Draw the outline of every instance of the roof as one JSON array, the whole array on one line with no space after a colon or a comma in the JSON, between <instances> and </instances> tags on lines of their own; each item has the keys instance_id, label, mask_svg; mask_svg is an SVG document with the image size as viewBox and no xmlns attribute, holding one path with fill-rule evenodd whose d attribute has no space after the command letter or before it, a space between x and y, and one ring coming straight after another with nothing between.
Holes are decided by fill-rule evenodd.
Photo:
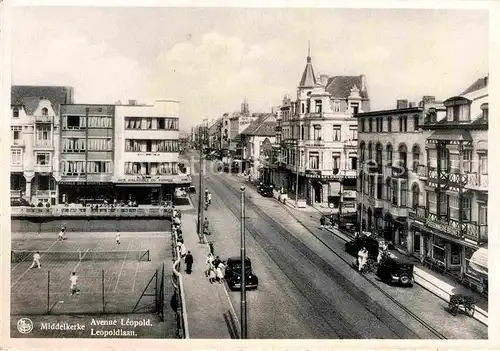
<instances>
[{"instance_id":1,"label":"roof","mask_svg":"<svg viewBox=\"0 0 500 351\"><path fill-rule=\"evenodd\" d=\"M418 112L422 112L424 108L418 107L410 107L408 108L394 109L365 112L359 113L354 116L357 117L367 117L371 116L388 115L405 114Z\"/></svg>"},{"instance_id":2,"label":"roof","mask_svg":"<svg viewBox=\"0 0 500 351\"><path fill-rule=\"evenodd\" d=\"M366 87L363 83L363 76L361 75L359 76L336 76L328 78L327 84L325 90L331 94L332 98L336 98L345 99L349 97L351 93L351 89L355 86L360 90L359 93L362 99L368 99L368 93Z\"/></svg>"},{"instance_id":3,"label":"roof","mask_svg":"<svg viewBox=\"0 0 500 351\"><path fill-rule=\"evenodd\" d=\"M465 95L475 91L478 90L482 89L488 86L488 76L482 78L480 78L477 80L470 86L461 94L459 95Z\"/></svg>"},{"instance_id":4,"label":"roof","mask_svg":"<svg viewBox=\"0 0 500 351\"><path fill-rule=\"evenodd\" d=\"M62 104L70 104L74 103L73 98L73 88L66 86L30 86L16 85L11 87L11 105L24 106L27 114L32 115L38 106L41 99L46 99L50 101L56 114L59 114L60 106Z\"/></svg>"},{"instance_id":5,"label":"roof","mask_svg":"<svg viewBox=\"0 0 500 351\"><path fill-rule=\"evenodd\" d=\"M307 63L305 68L301 79L299 85L299 87L314 87L317 83L316 79L312 65L310 56L308 56L307 59Z\"/></svg>"},{"instance_id":6,"label":"roof","mask_svg":"<svg viewBox=\"0 0 500 351\"><path fill-rule=\"evenodd\" d=\"M454 129L452 130L439 130L435 131L432 135L427 138L427 140L440 140L455 141L472 140L472 137L469 131L465 130L462 130Z\"/></svg>"},{"instance_id":7,"label":"roof","mask_svg":"<svg viewBox=\"0 0 500 351\"><path fill-rule=\"evenodd\" d=\"M247 135L262 136L275 136L276 119L274 114L263 114L255 121L250 124L241 134Z\"/></svg>"}]
</instances>

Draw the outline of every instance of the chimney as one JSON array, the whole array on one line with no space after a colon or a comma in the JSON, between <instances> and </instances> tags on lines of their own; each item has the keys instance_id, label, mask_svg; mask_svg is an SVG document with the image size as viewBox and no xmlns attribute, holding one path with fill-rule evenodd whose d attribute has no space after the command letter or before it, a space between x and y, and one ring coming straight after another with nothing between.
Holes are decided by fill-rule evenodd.
<instances>
[{"instance_id":1,"label":"chimney","mask_svg":"<svg viewBox=\"0 0 500 351\"><path fill-rule=\"evenodd\" d=\"M488 86L489 77L489 73L488 76L484 77L484 82L485 86Z\"/></svg>"},{"instance_id":2,"label":"chimney","mask_svg":"<svg viewBox=\"0 0 500 351\"><path fill-rule=\"evenodd\" d=\"M423 95L422 100L424 104L424 105L430 103L434 103L436 98L434 97L436 96L424 96Z\"/></svg>"},{"instance_id":3,"label":"chimney","mask_svg":"<svg viewBox=\"0 0 500 351\"><path fill-rule=\"evenodd\" d=\"M366 78L364 74L363 74L361 75L360 76L361 84L360 91L362 91L362 92L366 90Z\"/></svg>"},{"instance_id":4,"label":"chimney","mask_svg":"<svg viewBox=\"0 0 500 351\"><path fill-rule=\"evenodd\" d=\"M319 80L321 84L326 86L326 85L328 81L329 76L325 74L321 74L319 78Z\"/></svg>"},{"instance_id":5,"label":"chimney","mask_svg":"<svg viewBox=\"0 0 500 351\"><path fill-rule=\"evenodd\" d=\"M137 105L137 100L128 100L129 105L133 106Z\"/></svg>"},{"instance_id":6,"label":"chimney","mask_svg":"<svg viewBox=\"0 0 500 351\"><path fill-rule=\"evenodd\" d=\"M408 108L408 100L397 100L397 109L401 109Z\"/></svg>"},{"instance_id":7,"label":"chimney","mask_svg":"<svg viewBox=\"0 0 500 351\"><path fill-rule=\"evenodd\" d=\"M409 105L410 109L411 108L417 107L417 106L416 102L410 102Z\"/></svg>"}]
</instances>

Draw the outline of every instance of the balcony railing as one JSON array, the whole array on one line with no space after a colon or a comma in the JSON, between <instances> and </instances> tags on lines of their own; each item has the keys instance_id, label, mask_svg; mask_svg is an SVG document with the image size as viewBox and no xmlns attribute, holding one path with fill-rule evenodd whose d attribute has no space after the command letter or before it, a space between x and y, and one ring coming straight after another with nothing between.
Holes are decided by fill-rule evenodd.
<instances>
[{"instance_id":1,"label":"balcony railing","mask_svg":"<svg viewBox=\"0 0 500 351\"><path fill-rule=\"evenodd\" d=\"M475 222L467 222L469 223L464 223L464 228L463 233L464 237L477 242L477 243L486 242L488 241L488 225L480 225Z\"/></svg>"},{"instance_id":2,"label":"balcony railing","mask_svg":"<svg viewBox=\"0 0 500 351\"><path fill-rule=\"evenodd\" d=\"M416 206L418 207L409 209L409 218L415 220L422 221L420 222L424 222L426 221L427 213L426 208L423 206Z\"/></svg>"},{"instance_id":3,"label":"balcony railing","mask_svg":"<svg viewBox=\"0 0 500 351\"><path fill-rule=\"evenodd\" d=\"M417 168L417 173L418 177L422 180L424 180L428 178L428 169L426 165L418 165Z\"/></svg>"},{"instance_id":4,"label":"balcony railing","mask_svg":"<svg viewBox=\"0 0 500 351\"><path fill-rule=\"evenodd\" d=\"M12 146L20 147L24 147L25 145L25 141L21 139L16 139L12 140Z\"/></svg>"},{"instance_id":5,"label":"balcony railing","mask_svg":"<svg viewBox=\"0 0 500 351\"><path fill-rule=\"evenodd\" d=\"M93 209L90 207L78 207L74 208L68 207L52 207L48 208L28 207L12 207L11 212L11 217L113 217L137 217L141 218L148 217L171 217L172 209L167 207L156 207L152 206L148 207L131 208L127 207L105 208Z\"/></svg>"},{"instance_id":6,"label":"balcony railing","mask_svg":"<svg viewBox=\"0 0 500 351\"><path fill-rule=\"evenodd\" d=\"M408 215L408 208L403 206L398 206L392 205L389 207L389 211L393 217L407 217Z\"/></svg>"},{"instance_id":7,"label":"balcony railing","mask_svg":"<svg viewBox=\"0 0 500 351\"><path fill-rule=\"evenodd\" d=\"M322 112L309 112L311 113L307 113L303 116L306 118L322 118L324 117L324 113Z\"/></svg>"},{"instance_id":8,"label":"balcony railing","mask_svg":"<svg viewBox=\"0 0 500 351\"><path fill-rule=\"evenodd\" d=\"M52 140L36 140L34 146L36 148L52 148L53 146Z\"/></svg>"},{"instance_id":9,"label":"balcony railing","mask_svg":"<svg viewBox=\"0 0 500 351\"><path fill-rule=\"evenodd\" d=\"M35 115L34 118L36 123L52 123L53 119L53 116L41 115Z\"/></svg>"},{"instance_id":10,"label":"balcony railing","mask_svg":"<svg viewBox=\"0 0 500 351\"><path fill-rule=\"evenodd\" d=\"M479 189L483 189L487 190L488 188L488 174L468 173L466 175L466 187Z\"/></svg>"},{"instance_id":11,"label":"balcony railing","mask_svg":"<svg viewBox=\"0 0 500 351\"><path fill-rule=\"evenodd\" d=\"M36 190L35 192L35 196L40 197L55 197L56 195L56 191L54 190Z\"/></svg>"},{"instance_id":12,"label":"balcony railing","mask_svg":"<svg viewBox=\"0 0 500 351\"><path fill-rule=\"evenodd\" d=\"M42 165L36 164L38 165L34 165L34 172L39 173L48 173L52 172L52 165Z\"/></svg>"},{"instance_id":13,"label":"balcony railing","mask_svg":"<svg viewBox=\"0 0 500 351\"><path fill-rule=\"evenodd\" d=\"M21 190L10 190L10 197L13 198L17 198L21 197Z\"/></svg>"}]
</instances>

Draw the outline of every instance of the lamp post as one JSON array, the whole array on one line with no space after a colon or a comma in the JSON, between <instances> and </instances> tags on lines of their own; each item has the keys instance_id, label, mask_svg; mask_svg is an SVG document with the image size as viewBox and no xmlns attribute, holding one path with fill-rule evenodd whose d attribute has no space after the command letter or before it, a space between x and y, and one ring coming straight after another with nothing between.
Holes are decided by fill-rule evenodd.
<instances>
[{"instance_id":1,"label":"lamp post","mask_svg":"<svg viewBox=\"0 0 500 351\"><path fill-rule=\"evenodd\" d=\"M246 267L245 263L246 259L245 234L245 186L241 186L240 191L241 189L241 249L241 339L247 339L247 317L246 294L246 280L245 271Z\"/></svg>"},{"instance_id":2,"label":"lamp post","mask_svg":"<svg viewBox=\"0 0 500 351\"><path fill-rule=\"evenodd\" d=\"M296 163L296 183L295 188L296 206L298 209L298 205L299 181L299 168L300 158L298 144L298 139L296 139L295 142L296 155L295 159Z\"/></svg>"},{"instance_id":3,"label":"lamp post","mask_svg":"<svg viewBox=\"0 0 500 351\"><path fill-rule=\"evenodd\" d=\"M201 242L203 239L203 223L204 219L203 214L204 209L203 192L203 139L202 128L200 125L199 130L199 153L200 162L199 183L198 216L198 222L197 231L199 235Z\"/></svg>"}]
</instances>

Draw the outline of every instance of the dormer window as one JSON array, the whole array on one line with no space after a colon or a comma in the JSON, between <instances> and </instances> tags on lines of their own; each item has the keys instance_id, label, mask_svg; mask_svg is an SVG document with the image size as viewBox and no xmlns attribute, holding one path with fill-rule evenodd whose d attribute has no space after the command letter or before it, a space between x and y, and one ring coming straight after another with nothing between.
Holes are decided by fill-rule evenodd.
<instances>
[{"instance_id":1,"label":"dormer window","mask_svg":"<svg viewBox=\"0 0 500 351\"><path fill-rule=\"evenodd\" d=\"M13 110L13 116L14 118L18 118L19 116L19 108L15 107Z\"/></svg>"},{"instance_id":2,"label":"dormer window","mask_svg":"<svg viewBox=\"0 0 500 351\"><path fill-rule=\"evenodd\" d=\"M48 109L46 108L42 108L42 114L43 116L47 116L48 114Z\"/></svg>"},{"instance_id":3,"label":"dormer window","mask_svg":"<svg viewBox=\"0 0 500 351\"><path fill-rule=\"evenodd\" d=\"M468 99L461 97L455 97L451 98L444 102L444 104L446 107L446 118L447 122L466 122L470 121L470 103L471 103Z\"/></svg>"}]
</instances>

